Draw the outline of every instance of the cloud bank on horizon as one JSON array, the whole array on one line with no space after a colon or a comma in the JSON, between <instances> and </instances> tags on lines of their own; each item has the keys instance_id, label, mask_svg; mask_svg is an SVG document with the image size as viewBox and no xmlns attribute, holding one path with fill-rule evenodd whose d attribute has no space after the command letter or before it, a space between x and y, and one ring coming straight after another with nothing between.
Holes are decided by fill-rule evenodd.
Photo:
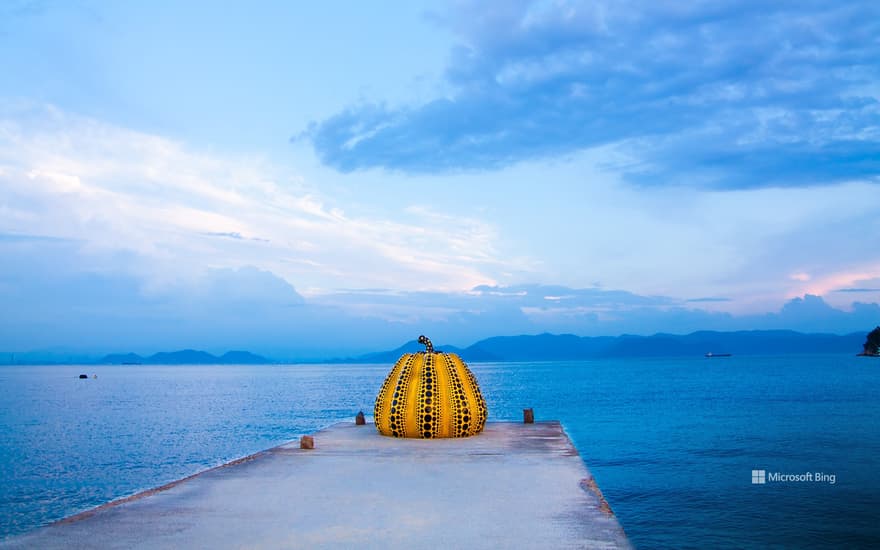
<instances>
[{"instance_id":1,"label":"cloud bank on horizon","mask_svg":"<svg viewBox=\"0 0 880 550\"><path fill-rule=\"evenodd\" d=\"M316 357L383 349L427 331L440 341L463 346L486 336L551 331L585 335L777 328L839 333L866 330L880 323L880 215L880 42L880 9L874 3L687 3L533 1L388 4L364 10L267 2L262 11L236 7L222 12L199 0L180 8L95 1L87 4L20 3L0 10L0 64L9 69L0 83L0 330L0 352L59 346L100 351L155 351L177 347L246 348L276 356ZM288 133L316 121L290 144Z\"/></svg>"},{"instance_id":2,"label":"cloud bank on horizon","mask_svg":"<svg viewBox=\"0 0 880 550\"><path fill-rule=\"evenodd\" d=\"M480 339L501 334L533 334L543 332L601 335L670 333L683 334L699 330L790 329L816 333L856 333L880 319L880 304L855 302L847 312L830 306L819 296L808 295L790 300L777 312L738 316L695 308L686 301L660 296L643 296L624 291L537 285L494 286L480 285L466 292L402 291L387 289L344 290L305 298L280 276L252 267L216 268L201 272L196 280L173 282L156 289L145 286L146 281L136 273L94 270L74 271L58 267L77 265L88 244L50 237L0 234L0 249L11 264L0 276L0 288L7 314L0 318L0 348L17 352L36 350L66 358L64 350L95 354L133 351L145 353L195 347L219 353L243 348L276 358L300 360L344 357L394 347L424 332L463 347Z\"/></svg>"},{"instance_id":3,"label":"cloud bank on horizon","mask_svg":"<svg viewBox=\"0 0 880 550\"><path fill-rule=\"evenodd\" d=\"M354 105L317 123L306 133L323 162L343 171L380 167L415 173L464 170L490 170L526 160L551 157L611 144L631 160L619 168L629 180L644 185L678 184L727 188L808 185L875 177L880 173L880 102L877 98L880 6L872 2L697 2L681 3L569 1L518 1L488 6L483 2L461 2L435 18L458 37L445 72L449 92L417 106L396 106L381 102Z\"/></svg>"}]
</instances>

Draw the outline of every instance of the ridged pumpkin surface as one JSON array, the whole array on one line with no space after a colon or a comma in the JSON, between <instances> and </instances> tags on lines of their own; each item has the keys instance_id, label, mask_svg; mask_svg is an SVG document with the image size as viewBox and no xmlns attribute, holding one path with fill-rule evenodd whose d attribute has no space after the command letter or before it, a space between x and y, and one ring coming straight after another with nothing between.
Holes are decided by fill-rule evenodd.
<instances>
[{"instance_id":1,"label":"ridged pumpkin surface","mask_svg":"<svg viewBox=\"0 0 880 550\"><path fill-rule=\"evenodd\" d=\"M426 343L427 351L404 354L397 362L385 380L376 399L374 414L376 427L382 435L397 437L430 438L467 437L481 432L486 422L487 409L475 377L458 355L452 353L434 352L427 338L421 337L419 342Z\"/></svg>"}]
</instances>

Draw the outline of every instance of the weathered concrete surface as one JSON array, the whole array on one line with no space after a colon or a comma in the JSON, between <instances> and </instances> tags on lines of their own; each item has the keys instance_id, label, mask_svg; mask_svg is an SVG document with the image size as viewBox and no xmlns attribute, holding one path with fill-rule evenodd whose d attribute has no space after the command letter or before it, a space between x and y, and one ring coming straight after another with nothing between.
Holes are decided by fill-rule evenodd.
<instances>
[{"instance_id":1,"label":"weathered concrete surface","mask_svg":"<svg viewBox=\"0 0 880 550\"><path fill-rule=\"evenodd\" d=\"M372 425L338 424L315 434L315 450L302 450L296 441L161 488L72 517L24 536L0 543L2 548L367 548L630 548L629 542L558 421L532 424L489 423L481 435L466 439L410 440L381 437Z\"/></svg>"}]
</instances>

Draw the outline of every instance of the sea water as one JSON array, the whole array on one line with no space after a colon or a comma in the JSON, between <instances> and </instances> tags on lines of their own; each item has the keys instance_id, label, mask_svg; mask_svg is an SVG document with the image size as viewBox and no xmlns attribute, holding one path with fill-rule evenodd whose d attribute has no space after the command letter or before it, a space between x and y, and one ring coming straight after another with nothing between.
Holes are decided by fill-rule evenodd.
<instances>
[{"instance_id":1,"label":"sea water","mask_svg":"<svg viewBox=\"0 0 880 550\"><path fill-rule=\"evenodd\" d=\"M880 547L880 360L842 356L776 356L760 357L601 360L568 362L471 364L486 397L491 420L522 419L522 408L533 407L537 419L560 419L634 545L646 548ZM276 365L266 366L0 366L0 538L22 533L63 517L293 439L364 411L371 414L374 396L391 365Z\"/></svg>"}]
</instances>

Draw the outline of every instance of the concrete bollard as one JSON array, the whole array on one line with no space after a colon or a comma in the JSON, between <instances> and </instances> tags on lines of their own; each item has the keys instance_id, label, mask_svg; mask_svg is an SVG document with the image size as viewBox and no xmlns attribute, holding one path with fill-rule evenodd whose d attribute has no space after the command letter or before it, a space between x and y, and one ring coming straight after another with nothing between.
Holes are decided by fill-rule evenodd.
<instances>
[{"instance_id":1,"label":"concrete bollard","mask_svg":"<svg viewBox=\"0 0 880 550\"><path fill-rule=\"evenodd\" d=\"M301 437L300 444L300 449L314 449L314 440L313 436L305 435Z\"/></svg>"},{"instance_id":2,"label":"concrete bollard","mask_svg":"<svg viewBox=\"0 0 880 550\"><path fill-rule=\"evenodd\" d=\"M527 424L531 424L534 423L534 413L532 408L528 408L523 410L523 422Z\"/></svg>"},{"instance_id":3,"label":"concrete bollard","mask_svg":"<svg viewBox=\"0 0 880 550\"><path fill-rule=\"evenodd\" d=\"M356 416L356 417L355 421L356 425L366 425L365 418L363 411L360 411Z\"/></svg>"}]
</instances>

